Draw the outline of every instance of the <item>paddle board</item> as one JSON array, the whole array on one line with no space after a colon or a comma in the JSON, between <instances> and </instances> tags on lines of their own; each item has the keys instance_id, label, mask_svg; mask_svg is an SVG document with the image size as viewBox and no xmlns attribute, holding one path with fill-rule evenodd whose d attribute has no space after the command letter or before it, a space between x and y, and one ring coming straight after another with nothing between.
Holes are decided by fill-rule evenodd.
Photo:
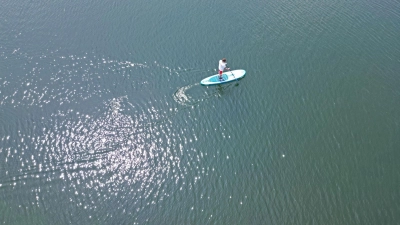
<instances>
[{"instance_id":1,"label":"paddle board","mask_svg":"<svg viewBox=\"0 0 400 225\"><path fill-rule=\"evenodd\" d=\"M213 75L202 80L201 80L200 84L208 86L209 85L214 85L221 84L237 80L242 78L245 76L246 72L245 70L234 70L232 71L228 71L223 73L222 76L223 79L220 80L218 74L214 75Z\"/></svg>"}]
</instances>

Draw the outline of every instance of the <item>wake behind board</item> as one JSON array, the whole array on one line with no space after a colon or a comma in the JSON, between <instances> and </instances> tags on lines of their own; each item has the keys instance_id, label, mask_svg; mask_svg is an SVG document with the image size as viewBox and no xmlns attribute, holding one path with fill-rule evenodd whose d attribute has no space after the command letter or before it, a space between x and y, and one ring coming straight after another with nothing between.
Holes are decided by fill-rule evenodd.
<instances>
[{"instance_id":1,"label":"wake behind board","mask_svg":"<svg viewBox=\"0 0 400 225\"><path fill-rule=\"evenodd\" d=\"M222 74L222 78L224 78L220 80L218 74L208 77L200 81L201 85L206 85L206 86L210 85L214 85L221 84L237 80L242 78L245 76L246 72L245 70L235 70L231 71L225 72Z\"/></svg>"}]
</instances>

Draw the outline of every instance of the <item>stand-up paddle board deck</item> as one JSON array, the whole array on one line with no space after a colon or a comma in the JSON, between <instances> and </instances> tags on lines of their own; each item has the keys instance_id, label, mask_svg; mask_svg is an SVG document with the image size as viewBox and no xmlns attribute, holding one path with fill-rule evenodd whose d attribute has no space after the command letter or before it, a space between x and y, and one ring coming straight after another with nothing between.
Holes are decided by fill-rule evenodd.
<instances>
[{"instance_id":1,"label":"stand-up paddle board deck","mask_svg":"<svg viewBox=\"0 0 400 225\"><path fill-rule=\"evenodd\" d=\"M203 85L214 85L221 84L237 80L242 78L245 76L246 72L245 70L234 70L232 71L225 72L222 74L222 78L224 79L219 79L219 75L218 74L208 77L204 79L200 82Z\"/></svg>"}]
</instances>

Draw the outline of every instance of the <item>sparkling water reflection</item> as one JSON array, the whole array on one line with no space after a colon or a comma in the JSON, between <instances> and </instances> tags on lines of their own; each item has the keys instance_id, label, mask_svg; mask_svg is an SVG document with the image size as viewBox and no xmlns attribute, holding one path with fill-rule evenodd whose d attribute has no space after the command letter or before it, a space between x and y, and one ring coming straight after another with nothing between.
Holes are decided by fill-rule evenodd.
<instances>
[{"instance_id":1,"label":"sparkling water reflection","mask_svg":"<svg viewBox=\"0 0 400 225\"><path fill-rule=\"evenodd\" d=\"M62 199L87 211L87 215L99 215L111 207L116 210L105 215L111 216L129 209L130 213L136 212L160 202L176 189L181 190L186 185L190 190L193 184L184 182L185 175L198 165L201 153L187 144L197 139L196 134L187 134L178 126L174 125L173 117L179 110L177 101L175 106L167 101L162 106L158 103L160 99L140 95L142 89L154 88L150 82L138 75L155 72L162 74L174 74L179 76L180 67L176 70L158 64L136 63L108 59L91 54L62 56L56 51L37 57L31 57L21 52L15 59L27 61L22 68L17 68L24 76L17 78L11 74L2 78L2 91L0 105L11 106L16 110L5 111L7 118L14 118L14 114L19 112L26 120L17 117L17 138L9 130L2 132L0 154L5 155L5 176L0 184L0 188L12 190L30 189L34 196L20 194L21 199L17 201L20 205L32 205L41 208L56 204L51 202ZM97 101L127 91L136 93L140 96L131 99L132 95L125 95L101 101ZM172 189L164 184L168 181L175 184ZM169 93L157 98L174 98ZM32 112L20 111L21 108L29 108ZM98 206L103 204L110 205L99 210ZM45 106L48 110L44 113L39 110ZM135 77L131 82L120 82ZM77 213L65 211L69 216ZM118 82L118 87L108 81ZM82 103L89 107L78 107ZM109 76L115 76L113 81Z\"/></svg>"},{"instance_id":2,"label":"sparkling water reflection","mask_svg":"<svg viewBox=\"0 0 400 225\"><path fill-rule=\"evenodd\" d=\"M0 223L9 224L307 224L393 224L400 222L398 182L400 177L398 164L399 150L399 49L400 5L394 1L294 0L270 1L230 1L225 4L205 1L56 1L16 1L5 1L0 10ZM213 74L220 57L227 57L231 68L244 68L248 73L246 78L234 84L206 87L199 86L200 79ZM220 26L221 18L234 26Z\"/></svg>"}]
</instances>

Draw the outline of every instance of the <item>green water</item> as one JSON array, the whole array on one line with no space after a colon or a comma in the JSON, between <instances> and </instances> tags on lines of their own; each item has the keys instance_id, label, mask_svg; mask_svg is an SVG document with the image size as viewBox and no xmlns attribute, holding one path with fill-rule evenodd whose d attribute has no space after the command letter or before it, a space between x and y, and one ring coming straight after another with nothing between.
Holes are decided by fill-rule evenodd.
<instances>
[{"instance_id":1,"label":"green water","mask_svg":"<svg viewBox=\"0 0 400 225\"><path fill-rule=\"evenodd\" d=\"M265 1L82 1L13 1L5 0L0 9L0 221L4 224L366 224L400 224L400 77L400 4L395 1L307 1L303 0ZM205 87L199 84L200 80L216 73L219 58L227 57L229 68L247 70L247 75L242 80L219 86Z\"/></svg>"}]
</instances>

